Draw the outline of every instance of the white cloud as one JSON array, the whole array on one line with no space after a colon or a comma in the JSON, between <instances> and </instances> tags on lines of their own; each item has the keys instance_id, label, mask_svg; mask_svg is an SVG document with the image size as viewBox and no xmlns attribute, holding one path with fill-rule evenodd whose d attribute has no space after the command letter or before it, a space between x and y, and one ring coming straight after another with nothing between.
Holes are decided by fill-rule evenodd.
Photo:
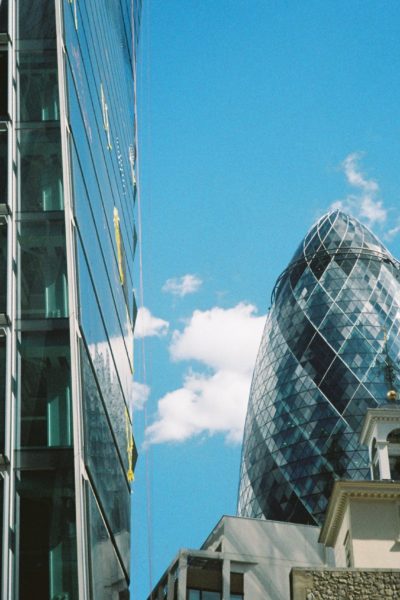
<instances>
[{"instance_id":1,"label":"white cloud","mask_svg":"<svg viewBox=\"0 0 400 600\"><path fill-rule=\"evenodd\" d=\"M232 308L226 309L217 307L204 311L196 310L182 332L174 331L170 351L172 357L175 361L184 360L197 360L216 370L221 369L230 369L245 372L252 371L254 364L258 347L254 345L254 340L258 340L266 317L256 317L256 306L241 303Z\"/></svg>"},{"instance_id":2,"label":"white cloud","mask_svg":"<svg viewBox=\"0 0 400 600\"><path fill-rule=\"evenodd\" d=\"M134 331L135 338L141 338L155 336L160 337L167 334L169 327L169 322L162 319L155 317L151 314L150 310L145 307L139 308Z\"/></svg>"},{"instance_id":3,"label":"white cloud","mask_svg":"<svg viewBox=\"0 0 400 600\"><path fill-rule=\"evenodd\" d=\"M349 184L353 186L361 189L367 192L374 193L379 191L379 187L376 181L372 179L366 179L363 173L360 171L358 163L362 157L361 153L356 152L351 154L346 157L342 164L342 166Z\"/></svg>"},{"instance_id":4,"label":"white cloud","mask_svg":"<svg viewBox=\"0 0 400 600\"><path fill-rule=\"evenodd\" d=\"M191 274L187 274L183 276L175 278L171 278L166 281L162 288L162 291L176 296L183 297L189 294L197 292L201 286L203 282L198 276Z\"/></svg>"},{"instance_id":5,"label":"white cloud","mask_svg":"<svg viewBox=\"0 0 400 600\"><path fill-rule=\"evenodd\" d=\"M379 199L379 184L373 179L368 179L361 170L359 164L362 157L361 153L356 152L348 155L341 165L347 180L350 185L358 190L358 194L349 194L345 199L336 201L332 204L332 208L338 208L346 211L361 219L366 221L369 226L377 224L383 224L387 218L387 211L384 206L383 201Z\"/></svg>"},{"instance_id":6,"label":"white cloud","mask_svg":"<svg viewBox=\"0 0 400 600\"><path fill-rule=\"evenodd\" d=\"M189 369L184 378L182 387L166 394L159 401L155 422L146 429L147 443L180 442L202 433L213 434L222 433L228 441L237 442L241 440L253 368L266 316L257 317L255 306L241 303L229 310L215 307L207 311L195 311L183 330L174 332L170 350L172 360L197 360L207 367L207 372L195 372Z\"/></svg>"},{"instance_id":7,"label":"white cloud","mask_svg":"<svg viewBox=\"0 0 400 600\"><path fill-rule=\"evenodd\" d=\"M132 408L138 410L142 409L145 403L148 399L150 392L150 388L145 384L134 381L132 387L132 394L131 398L132 404Z\"/></svg>"},{"instance_id":8,"label":"white cloud","mask_svg":"<svg viewBox=\"0 0 400 600\"><path fill-rule=\"evenodd\" d=\"M167 394L159 400L157 420L146 430L147 440L151 443L158 443L174 441L181 442L203 432L225 434L228 440L235 442L241 442L250 382L250 378L242 373L227 371L219 371L212 376L196 373L192 373L185 378L183 387Z\"/></svg>"},{"instance_id":9,"label":"white cloud","mask_svg":"<svg viewBox=\"0 0 400 600\"><path fill-rule=\"evenodd\" d=\"M394 226L386 232L385 236L385 240L386 239L390 241L400 233L400 219L397 219L396 225Z\"/></svg>"}]
</instances>

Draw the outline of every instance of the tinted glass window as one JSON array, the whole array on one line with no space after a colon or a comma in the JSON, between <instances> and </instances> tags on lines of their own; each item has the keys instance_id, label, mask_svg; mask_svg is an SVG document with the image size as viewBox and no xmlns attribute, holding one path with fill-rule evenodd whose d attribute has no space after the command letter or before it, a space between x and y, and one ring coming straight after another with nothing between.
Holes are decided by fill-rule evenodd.
<instances>
[{"instance_id":1,"label":"tinted glass window","mask_svg":"<svg viewBox=\"0 0 400 600\"><path fill-rule=\"evenodd\" d=\"M110 598L129 598L128 585L123 571L116 554L92 491L88 485L87 489L88 511L89 537L89 547L91 567L91 575L90 579L91 589L91 598L98 600L110 600Z\"/></svg>"},{"instance_id":2,"label":"tinted glass window","mask_svg":"<svg viewBox=\"0 0 400 600\"><path fill-rule=\"evenodd\" d=\"M74 487L72 470L58 471L22 472L17 483L17 489L19 496L19 568L19 600L67 598L71 600L78 600L77 579L76 539Z\"/></svg>"},{"instance_id":3,"label":"tinted glass window","mask_svg":"<svg viewBox=\"0 0 400 600\"><path fill-rule=\"evenodd\" d=\"M20 111L20 120L23 122L29 121L33 122L50 121L57 121L59 118L59 104L57 74L57 60L55 52L30 53L22 52L19 55Z\"/></svg>"},{"instance_id":4,"label":"tinted glass window","mask_svg":"<svg viewBox=\"0 0 400 600\"><path fill-rule=\"evenodd\" d=\"M49 332L25 332L21 333L20 360L21 380L23 384L21 390L20 413L20 426L19 447L63 447L72 445L71 395L70 382L70 360L68 331L51 331Z\"/></svg>"},{"instance_id":5,"label":"tinted glass window","mask_svg":"<svg viewBox=\"0 0 400 600\"><path fill-rule=\"evenodd\" d=\"M92 478L105 517L112 531L127 572L129 571L130 492L109 423L101 396L85 349L82 344L81 360L82 364L82 388L84 395L85 436L85 460Z\"/></svg>"},{"instance_id":6,"label":"tinted glass window","mask_svg":"<svg viewBox=\"0 0 400 600\"><path fill-rule=\"evenodd\" d=\"M8 29L8 0L0 0L0 33L6 33Z\"/></svg>"},{"instance_id":7,"label":"tinted glass window","mask_svg":"<svg viewBox=\"0 0 400 600\"><path fill-rule=\"evenodd\" d=\"M19 226L19 239L21 262L20 287L20 295L21 299L20 318L59 318L68 316L68 298L65 241L65 227L63 221L43 220L31 222L22 221Z\"/></svg>"},{"instance_id":8,"label":"tinted glass window","mask_svg":"<svg viewBox=\"0 0 400 600\"><path fill-rule=\"evenodd\" d=\"M62 171L60 134L59 129L51 129L49 130L21 130L19 139L20 149L21 171L20 176L21 187L20 211L54 211L63 209Z\"/></svg>"},{"instance_id":9,"label":"tinted glass window","mask_svg":"<svg viewBox=\"0 0 400 600\"><path fill-rule=\"evenodd\" d=\"M8 55L6 51L0 51L0 118L6 118L8 113L8 76L7 57Z\"/></svg>"},{"instance_id":10,"label":"tinted glass window","mask_svg":"<svg viewBox=\"0 0 400 600\"><path fill-rule=\"evenodd\" d=\"M0 204L4 204L7 203L7 158L8 154L7 143L7 132L0 132Z\"/></svg>"},{"instance_id":11,"label":"tinted glass window","mask_svg":"<svg viewBox=\"0 0 400 600\"><path fill-rule=\"evenodd\" d=\"M19 17L18 21L19 27L19 38L26 40L34 40L55 39L55 4L54 0L35 0L33 3L32 0L19 0L18 4L19 8Z\"/></svg>"},{"instance_id":12,"label":"tinted glass window","mask_svg":"<svg viewBox=\"0 0 400 600\"><path fill-rule=\"evenodd\" d=\"M0 223L0 313L6 313L7 295L7 225Z\"/></svg>"}]
</instances>

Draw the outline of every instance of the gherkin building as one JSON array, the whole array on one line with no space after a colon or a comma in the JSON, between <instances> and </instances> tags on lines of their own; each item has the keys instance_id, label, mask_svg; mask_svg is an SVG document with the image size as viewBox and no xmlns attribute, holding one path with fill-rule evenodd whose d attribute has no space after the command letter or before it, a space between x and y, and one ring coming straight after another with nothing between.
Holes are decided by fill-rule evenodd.
<instances>
[{"instance_id":1,"label":"gherkin building","mask_svg":"<svg viewBox=\"0 0 400 600\"><path fill-rule=\"evenodd\" d=\"M400 264L368 229L354 218L336 209L323 216L308 232L289 264L276 283L254 371L244 433L239 491L238 512L240 516L263 518L309 524L321 524L334 478L369 479L367 450L360 446L358 435L367 409L387 402L386 395L389 388L399 388L399 374L397 370L400 354Z\"/></svg>"}]
</instances>

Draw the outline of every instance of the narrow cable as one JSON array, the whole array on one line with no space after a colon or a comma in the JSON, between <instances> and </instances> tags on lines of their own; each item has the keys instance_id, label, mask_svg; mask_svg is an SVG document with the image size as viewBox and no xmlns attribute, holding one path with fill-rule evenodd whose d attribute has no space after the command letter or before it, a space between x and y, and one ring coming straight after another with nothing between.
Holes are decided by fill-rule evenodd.
<instances>
[{"instance_id":1,"label":"narrow cable","mask_svg":"<svg viewBox=\"0 0 400 600\"><path fill-rule=\"evenodd\" d=\"M140 170L138 144L137 90L136 52L135 41L135 29L134 12L133 8L134 0L132 0L131 7L133 58L132 64L133 70L134 92L134 130L136 154L136 163L135 167L136 173L137 220L138 226L138 243L139 265L139 308L144 308L144 288L143 265L143 241L142 218L142 212L140 180ZM152 517L151 498L151 471L150 450L148 445L144 444L143 449L145 461L146 503L147 546L147 551L149 584L150 594L153 588L153 566L152 562L153 552ZM141 347L141 377L143 385L147 385L147 374L145 344L145 339L143 336L140 343ZM145 402L143 407L144 413L144 431L146 431L148 424L148 419L147 402ZM149 7L149 2L145 2L145 6ZM147 22L147 18L142 20Z\"/></svg>"}]
</instances>

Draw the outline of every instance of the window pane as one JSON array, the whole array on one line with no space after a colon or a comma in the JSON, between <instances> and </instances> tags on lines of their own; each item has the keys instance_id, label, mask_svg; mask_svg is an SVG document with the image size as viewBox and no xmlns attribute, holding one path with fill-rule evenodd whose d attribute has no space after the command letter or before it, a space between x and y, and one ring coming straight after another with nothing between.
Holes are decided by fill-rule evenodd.
<instances>
[{"instance_id":1,"label":"window pane","mask_svg":"<svg viewBox=\"0 0 400 600\"><path fill-rule=\"evenodd\" d=\"M32 0L19 0L19 38L29 40L55 39L55 4L54 0L35 0L33 3Z\"/></svg>"},{"instance_id":2,"label":"window pane","mask_svg":"<svg viewBox=\"0 0 400 600\"><path fill-rule=\"evenodd\" d=\"M0 132L0 204L7 204L7 178L8 180L7 171L7 162L8 150L7 146L8 140L6 132Z\"/></svg>"},{"instance_id":3,"label":"window pane","mask_svg":"<svg viewBox=\"0 0 400 600\"><path fill-rule=\"evenodd\" d=\"M0 340L0 453L4 454L5 448L5 410L6 388L6 340L4 336ZM2 519L0 511L0 530L1 526ZM2 478L1 481L2 484Z\"/></svg>"},{"instance_id":4,"label":"window pane","mask_svg":"<svg viewBox=\"0 0 400 600\"><path fill-rule=\"evenodd\" d=\"M20 121L24 122L28 121L32 122L55 121L59 120L59 105L57 75L57 61L56 54L52 52L30 53L23 53L19 54L20 108Z\"/></svg>"},{"instance_id":5,"label":"window pane","mask_svg":"<svg viewBox=\"0 0 400 600\"><path fill-rule=\"evenodd\" d=\"M188 591L188 600L201 600L200 594L200 590L190 589Z\"/></svg>"},{"instance_id":6,"label":"window pane","mask_svg":"<svg viewBox=\"0 0 400 600\"><path fill-rule=\"evenodd\" d=\"M20 318L63 318L68 316L68 299L66 253L65 248L65 226L63 221L53 221L20 222L19 231L19 241L21 252L21 270L20 293L21 300L20 313Z\"/></svg>"},{"instance_id":7,"label":"window pane","mask_svg":"<svg viewBox=\"0 0 400 600\"><path fill-rule=\"evenodd\" d=\"M87 486L88 511L89 533L89 544L91 571L90 584L91 582L91 597L94 600L110 600L113 598L129 598L129 595L127 582L109 535L99 511L95 498L89 486Z\"/></svg>"},{"instance_id":8,"label":"window pane","mask_svg":"<svg viewBox=\"0 0 400 600\"><path fill-rule=\"evenodd\" d=\"M202 600L221 600L221 595L219 592L211 591L202 591Z\"/></svg>"},{"instance_id":9,"label":"window pane","mask_svg":"<svg viewBox=\"0 0 400 600\"><path fill-rule=\"evenodd\" d=\"M392 431L391 431L387 437L387 441L391 443L400 443L400 429L396 429Z\"/></svg>"},{"instance_id":10,"label":"window pane","mask_svg":"<svg viewBox=\"0 0 400 600\"><path fill-rule=\"evenodd\" d=\"M400 480L400 456L389 456L390 469L390 473L391 479L396 480Z\"/></svg>"},{"instance_id":11,"label":"window pane","mask_svg":"<svg viewBox=\"0 0 400 600\"><path fill-rule=\"evenodd\" d=\"M70 363L68 331L52 331L48 332L23 332L20 350L21 387L20 416L21 425L19 447L63 447L72 445L71 399L70 382Z\"/></svg>"},{"instance_id":12,"label":"window pane","mask_svg":"<svg viewBox=\"0 0 400 600\"><path fill-rule=\"evenodd\" d=\"M8 29L8 0L0 0L0 33L6 33Z\"/></svg>"},{"instance_id":13,"label":"window pane","mask_svg":"<svg viewBox=\"0 0 400 600\"><path fill-rule=\"evenodd\" d=\"M24 130L20 132L21 188L20 211L54 211L63 209L62 171L60 134L59 129L50 129L48 130Z\"/></svg>"},{"instance_id":14,"label":"window pane","mask_svg":"<svg viewBox=\"0 0 400 600\"><path fill-rule=\"evenodd\" d=\"M78 600L77 579L76 536L73 470L55 470L57 471L22 472L16 487L19 495L19 526L15 529L19 533L19 600L43 599L68 598L68 600Z\"/></svg>"},{"instance_id":15,"label":"window pane","mask_svg":"<svg viewBox=\"0 0 400 600\"><path fill-rule=\"evenodd\" d=\"M8 107L7 109L8 101L8 76L7 57L8 55L6 51L0 51L0 119L6 118L8 114Z\"/></svg>"},{"instance_id":16,"label":"window pane","mask_svg":"<svg viewBox=\"0 0 400 600\"><path fill-rule=\"evenodd\" d=\"M82 343L81 350L82 376L82 387L84 398L85 459L100 504L105 518L112 532L126 570L129 574L130 562L130 490L127 483L125 473L118 454L115 438L113 436L105 410L86 350Z\"/></svg>"},{"instance_id":17,"label":"window pane","mask_svg":"<svg viewBox=\"0 0 400 600\"><path fill-rule=\"evenodd\" d=\"M7 309L7 225L0 222L0 313L6 313Z\"/></svg>"}]
</instances>

